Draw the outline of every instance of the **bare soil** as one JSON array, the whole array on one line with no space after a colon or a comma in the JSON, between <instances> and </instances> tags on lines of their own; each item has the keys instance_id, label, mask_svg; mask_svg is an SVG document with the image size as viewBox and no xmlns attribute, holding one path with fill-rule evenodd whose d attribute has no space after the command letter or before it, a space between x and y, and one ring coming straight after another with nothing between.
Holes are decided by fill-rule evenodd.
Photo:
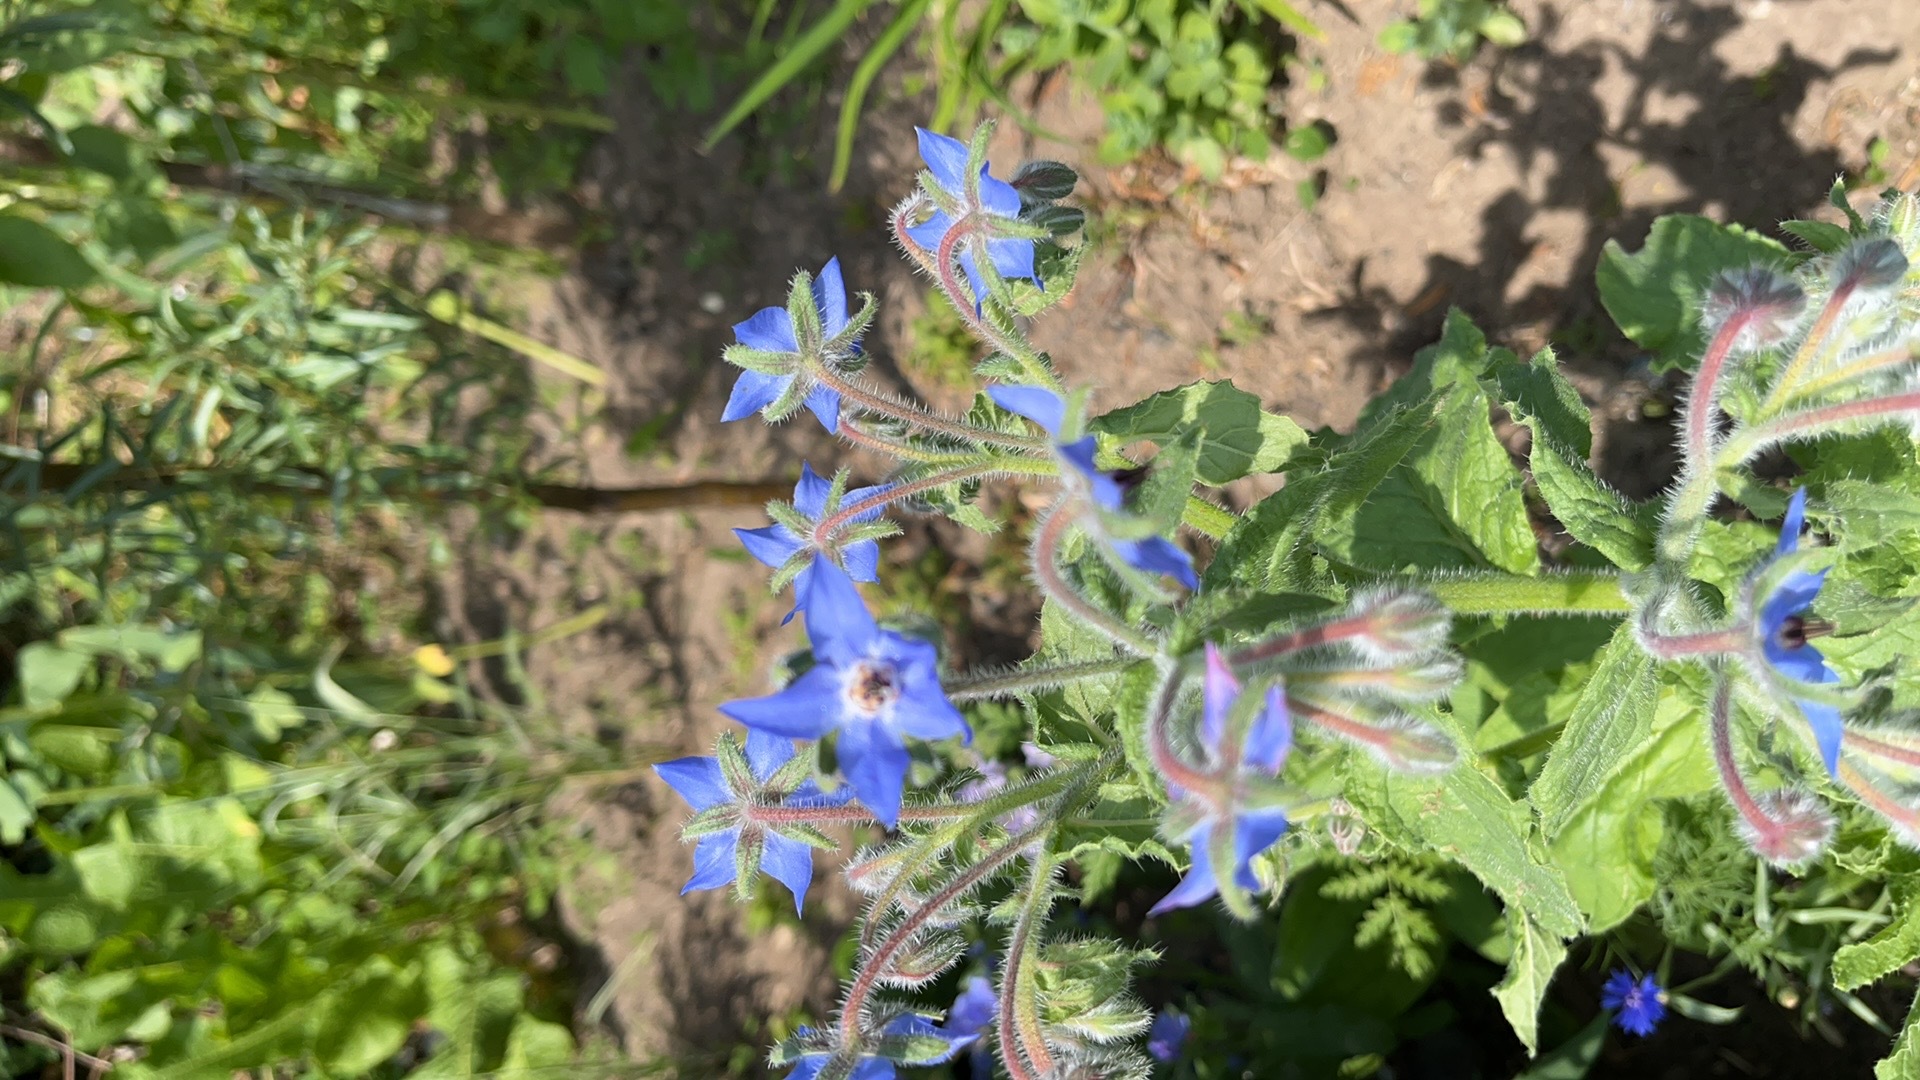
<instances>
[{"instance_id":1,"label":"bare soil","mask_svg":"<svg viewBox=\"0 0 1920 1080\"><path fill-rule=\"evenodd\" d=\"M1690 211L1759 227L1818 211L1835 176L1865 169L1870 139L1886 139L1892 179L1920 180L1920 5L1904 0L1517 0L1532 40L1459 67L1381 53L1374 35L1412 1L1322 0L1306 5L1328 34L1281 90L1290 123L1328 122L1338 142L1320 162L1240 162L1219 186L1200 186L1164 160L1103 170L1090 149L1103 124L1098 107L1060 79L1017 88L1041 126L1070 140L1044 143L1003 124L995 157L1003 171L1022 156L1058 157L1084 169L1084 201L1104 225L1072 297L1033 328L1070 380L1095 385L1105 407L1196 378L1227 378L1308 426L1342 427L1433 338L1448 307L1463 308L1496 340L1527 352L1553 343L1596 409L1601 469L1628 494L1647 496L1669 477L1663 395L1601 311L1590 281L1606 242L1637 247L1657 214ZM873 478L885 465L837 446L808 419L779 428L716 421L733 376L717 359L731 323L782 298L789 273L839 254L851 286L877 292L887 312L870 345L885 378L951 405L956 392L907 362L926 291L889 249L881 223L916 169L910 128L930 106L890 84L865 118L853 178L839 196L824 193L833 100L802 128L752 127L705 157L696 150L706 118L676 115L656 103L635 55L608 104L620 127L593 152L581 198L609 228L550 290L513 298L534 316L531 331L612 375L605 406L577 438L552 433L552 452L578 460L578 481L602 486L793 478L801 458ZM613 613L590 631L533 653L530 689L579 731L617 731L642 759L704 752L721 726L717 702L763 690L767 662L800 640L760 568L742 559L728 529L764 523L748 506L594 518L550 514L511 536L474 530L442 597L449 631L477 636L553 622L605 601ZM598 851L565 899L566 922L581 943L582 1003L602 994L601 1022L635 1055L687 1054L717 1073L735 1045L766 1043L762 1018L830 1008L837 983L827 949L855 909L824 864L804 924L754 909L773 928L756 933L724 895L677 896L691 863L676 834L685 807L652 780L568 806ZM952 642L961 657L1019 655L1034 615L1016 583L982 577L985 542L946 527L919 526L887 549L892 573L930 582L923 602L970 629ZM1323 170L1325 194L1314 211L1301 208L1295 185ZM1243 503L1279 485L1265 477L1232 494ZM872 25L849 37L849 58L879 29Z\"/></svg>"}]
</instances>

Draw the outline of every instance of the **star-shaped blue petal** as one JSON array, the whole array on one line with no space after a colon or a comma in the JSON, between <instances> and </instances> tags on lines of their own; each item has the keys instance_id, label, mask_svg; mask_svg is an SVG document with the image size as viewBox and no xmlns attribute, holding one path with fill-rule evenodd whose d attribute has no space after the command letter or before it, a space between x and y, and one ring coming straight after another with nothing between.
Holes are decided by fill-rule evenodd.
<instances>
[{"instance_id":1,"label":"star-shaped blue petal","mask_svg":"<svg viewBox=\"0 0 1920 1080\"><path fill-rule=\"evenodd\" d=\"M1766 664L1790 681L1815 685L1829 685L1841 682L1839 675L1828 666L1823 655L1805 639L1804 617L1823 587L1827 570L1813 572L1789 571L1760 603L1757 630ZM1845 732L1839 708L1823 702L1795 696L1796 704L1811 728L1828 774L1837 775L1838 759ZM1784 519L1774 559L1786 558L1796 553L1805 513L1805 489L1796 490Z\"/></svg>"},{"instance_id":2,"label":"star-shaped blue petal","mask_svg":"<svg viewBox=\"0 0 1920 1080\"><path fill-rule=\"evenodd\" d=\"M966 201L966 179L967 145L953 138L916 128L921 155L940 190L958 201ZM1026 238L989 237L986 252L996 271L1004 278L1024 278L1040 283L1035 264L1035 242ZM978 170L978 213L1016 219L1022 207L1019 193L1011 184L993 177L985 164ZM925 250L935 253L956 219L948 212L938 209L925 222L907 229L909 236ZM962 252L959 259L978 307L986 293L985 282L970 250Z\"/></svg>"},{"instance_id":3,"label":"star-shaped blue petal","mask_svg":"<svg viewBox=\"0 0 1920 1080\"><path fill-rule=\"evenodd\" d=\"M1103 512L1122 513L1126 493L1112 474L1096 466L1097 442L1090 434L1067 444L1058 441L1065 422L1065 402L1059 395L1040 387L998 385L987 388L988 397L1003 409L1037 423L1053 439L1057 456L1078 478L1093 503ZM1173 576L1189 589L1197 589L1199 583L1188 552L1161 536L1135 540L1102 537L1104 543L1123 563L1148 573Z\"/></svg>"},{"instance_id":4,"label":"star-shaped blue petal","mask_svg":"<svg viewBox=\"0 0 1920 1080\"><path fill-rule=\"evenodd\" d=\"M807 564L795 576L792 583L797 604L782 621L783 625L804 609L814 567L822 552L809 537L802 537L783 524L778 523L754 529L736 528L732 530L753 559L773 569L784 567L798 553L812 551ZM829 507L832 483L814 472L809 463L803 462L802 473L795 489L792 506L803 518L816 523L840 506L854 504L889 490L891 485L884 484L848 490ZM878 580L879 552L877 541L869 539L847 543L829 542L834 552L853 580L870 583ZM883 510L879 504L850 517L847 524L857 524L875 520Z\"/></svg>"},{"instance_id":5,"label":"star-shaped blue petal","mask_svg":"<svg viewBox=\"0 0 1920 1080\"><path fill-rule=\"evenodd\" d=\"M898 1039L919 1038L939 1039L946 1045L930 1055L907 1057L896 1060L865 1053L859 1054L849 1073L849 1080L896 1080L898 1065L921 1067L945 1064L978 1037L976 1032L961 1033L937 1025L923 1017L911 1014L894 1018L882 1027L880 1036ZM834 1058L834 1054L820 1052L803 1054L794 1060L794 1067L785 1080L814 1080ZM796 1032L797 1039L817 1038L817 1032L804 1028ZM841 1058L841 1066L847 1065L846 1058Z\"/></svg>"},{"instance_id":6,"label":"star-shaped blue petal","mask_svg":"<svg viewBox=\"0 0 1920 1080\"><path fill-rule=\"evenodd\" d=\"M751 783L744 787L732 786L717 757L687 757L653 765L654 771L703 817L714 810L726 815L730 827L698 837L693 857L694 871L681 893L721 887L736 880L740 845L746 836L759 845L760 869L787 887L794 896L797 910L801 909L812 878L812 846L757 822L747 808L750 802L795 806L837 806L849 801L847 794L825 795L809 779L789 788L772 786L777 774L796 755L790 740L749 730L744 751Z\"/></svg>"},{"instance_id":7,"label":"star-shaped blue petal","mask_svg":"<svg viewBox=\"0 0 1920 1080\"><path fill-rule=\"evenodd\" d=\"M940 688L935 646L879 627L865 606L847 572L829 563L816 562L803 605L815 665L774 695L728 702L720 710L748 727L786 737L816 739L838 731L836 755L849 785L875 817L891 828L897 821L909 757L904 738L934 740L957 736L970 743L971 730Z\"/></svg>"},{"instance_id":8,"label":"star-shaped blue petal","mask_svg":"<svg viewBox=\"0 0 1920 1080\"><path fill-rule=\"evenodd\" d=\"M798 354L799 346L790 313L782 307L767 307L733 327L737 343L764 352ZM749 370L742 372L734 386L722 415L723 422L742 419L766 408L787 392L797 374L778 375ZM837 257L831 258L812 282L813 299L826 335L830 338L845 329L848 323L846 292ZM830 432L837 432L839 413L839 394L823 385L811 388L804 404Z\"/></svg>"},{"instance_id":9,"label":"star-shaped blue petal","mask_svg":"<svg viewBox=\"0 0 1920 1080\"><path fill-rule=\"evenodd\" d=\"M1149 911L1149 915L1200 903L1220 893L1217 864L1229 862L1237 887L1250 893L1260 886L1251 869L1251 860L1278 842L1290 824L1283 808L1243 805L1245 781L1252 777L1275 777L1283 767L1292 747L1292 724L1281 688L1272 686L1242 735L1237 754L1229 753L1229 717L1243 689L1218 648L1208 643L1202 687L1202 711L1196 734L1204 761L1194 768L1211 779L1208 792L1192 792L1169 783L1170 793L1199 810L1199 819L1183 838L1191 847L1191 865L1185 878Z\"/></svg>"},{"instance_id":10,"label":"star-shaped blue petal","mask_svg":"<svg viewBox=\"0 0 1920 1080\"><path fill-rule=\"evenodd\" d=\"M1191 1020L1183 1014L1164 1010L1156 1016L1147 1034L1147 1047L1149 1055L1161 1063L1171 1063L1178 1060L1191 1027Z\"/></svg>"}]
</instances>

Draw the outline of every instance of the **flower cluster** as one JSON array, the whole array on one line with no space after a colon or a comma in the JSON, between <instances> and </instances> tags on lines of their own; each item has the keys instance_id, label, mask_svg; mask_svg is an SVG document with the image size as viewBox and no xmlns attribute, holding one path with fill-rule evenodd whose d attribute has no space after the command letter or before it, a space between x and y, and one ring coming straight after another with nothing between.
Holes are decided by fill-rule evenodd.
<instances>
[{"instance_id":1,"label":"flower cluster","mask_svg":"<svg viewBox=\"0 0 1920 1080\"><path fill-rule=\"evenodd\" d=\"M1071 848L1058 840L1067 823L1092 813L1128 766L1118 750L1054 742L1035 726L1021 771L952 749L973 740L956 700L1034 699L1072 688L1109 688L1116 677L1150 678L1161 688L1142 722L1160 774L1148 796L1166 800L1164 833L1191 856L1185 877L1154 914L1220 897L1236 915L1252 917L1256 859L1273 850L1306 796L1283 781L1298 718L1399 768L1431 772L1453 763L1453 744L1416 712L1458 678L1445 611L1415 589L1360 590L1332 617L1201 645L1172 632L1188 597L1203 590L1191 553L1175 540L1193 501L1194 466L1137 465L1093 433L1084 392L1068 392L1013 317L1058 298L1062 279L1042 280L1041 265L1073 266L1054 243L1079 224L1078 212L1057 204L1074 187L1071 169L1033 162L1003 182L986 166L984 130L968 143L921 131L927 173L893 217L895 237L987 347L982 398L966 417L944 416L871 385L862 334L874 319L871 297L850 313L839 261L794 279L786 303L741 322L725 358L743 369L723 417L783 420L805 407L843 441L899 460L895 474L863 487L803 464L792 501L769 504L770 525L735 530L750 556L772 570L773 589L792 588L810 647L778 690L719 707L748 731L744 748L723 734L713 756L662 763L656 770L696 811L683 833L696 844L690 890L730 884L746 896L763 870L805 900L815 848L832 849L834 827L875 826L892 834L855 855L847 879L870 902L843 1007L831 1023L798 1031L772 1053L791 1080L877 1080L967 1054L981 1077L1000 1065L1019 1077L1141 1077L1180 1054L1188 1020L1177 1013L1150 1014L1130 993L1130 969L1148 954L1053 932L1049 918ZM1013 669L944 675L937 645L877 620L856 586L880 578L880 540L899 530L886 512L939 507L975 524L991 524L970 501L992 476L1050 481L1058 492L1033 531L1031 573L1051 609L1077 629L1074 655L1038 657ZM927 992L969 952L963 928L984 918L987 889L1012 890L993 920L1008 927L982 974L968 977L943 1018L895 992ZM932 782L910 794L915 770Z\"/></svg>"},{"instance_id":2,"label":"flower cluster","mask_svg":"<svg viewBox=\"0 0 1920 1080\"><path fill-rule=\"evenodd\" d=\"M1061 299L1076 267L1071 169L1038 161L996 178L984 128L967 142L920 130L925 173L891 215L892 235L982 344L979 394L964 415L946 415L876 386L863 336L875 317L871 296L851 311L839 261L794 277L785 302L739 323L725 359L743 369L723 416L781 421L806 408L841 441L898 464L870 485L802 465L792 501L769 504L770 525L735 532L803 619L809 648L777 690L720 706L748 735L722 735L713 756L662 763L657 773L692 806L693 890L729 885L745 896L763 871L805 901L815 849L834 849L836 827L869 830L845 877L868 905L841 1008L829 1022L793 1033L771 1055L791 1080L878 1080L966 1056L975 1077L1141 1079L1186 1053L1187 1017L1148 1009L1131 994L1132 969L1151 954L1064 931L1053 915L1076 853L1093 848L1186 862L1179 882L1147 911L1152 918L1215 901L1242 921L1261 917L1256 897L1308 859L1367 858L1363 835L1411 852L1423 843L1456 859L1501 897L1508 925L1570 939L1596 920L1566 884L1575 868L1549 832L1548 770L1566 744L1583 753L1608 738L1554 741L1556 724L1535 724L1509 753L1448 774L1475 732L1457 644L1544 610L1631 615L1609 668L1632 669L1630 708L1702 686L1714 763L1747 844L1776 865L1815 858L1836 830L1816 786L1835 782L1920 843L1920 730L1864 717L1846 649L1826 646L1834 554L1802 534L1837 518L1816 477L1784 499L1747 474L1758 455L1793 442L1920 422L1913 325L1920 310L1920 200L1906 199L1790 275L1762 267L1722 276L1704 304L1708 340L1679 424L1684 466L1658 524L1613 503L1585 467L1535 468L1544 501L1586 483L1574 509L1603 520L1591 544L1630 573L1546 573L1532 550L1465 564L1506 570L1371 569L1336 543L1313 548L1331 504L1373 507L1372 488L1319 488L1293 472L1278 514L1240 522L1197 490L1203 444L1217 466L1279 418L1205 406L1183 388L1148 406L1098 416L1024 334L1022 319ZM1014 668L949 672L935 643L875 618L857 587L881 578L881 540L901 530L888 513L938 511L984 531L1003 526L976 500L994 478L1049 485L1051 500L1032 523L1028 573L1044 600L1040 652ZM1393 477L1439 416L1405 407L1406 429L1366 421L1345 447L1313 437L1300 462ZM1745 563L1696 558L1723 493L1780 522L1777 542ZM1668 1010L1658 979L1616 971L1601 998L1621 1030L1648 1035ZM1023 769L974 753L966 702L1016 701L1025 729L982 728L981 748L1021 746ZM1585 417L1557 374L1487 359L1487 386L1554 385L1542 411ZM1518 967L1496 993L1524 1039L1537 1033L1521 989L1548 981ZM1224 541L1204 575L1181 537L1184 528ZM1470 533L1471 493L1445 491L1451 526ZM1781 783L1756 792L1743 758L1758 751ZM1799 735L1803 754L1743 736L1778 726ZM1598 581L1606 603L1539 605ZM1173 416L1164 427L1126 428L1125 414ZM1658 663L1693 665L1705 673L1660 680ZM1608 724L1613 701L1565 723ZM1484 426L1489 409L1478 399L1456 412ZM1326 743L1362 751L1327 768ZM955 972L976 947L988 955L976 974ZM1472 821L1426 823L1428 805ZM1460 628L1435 593L1475 617ZM1517 474L1506 495L1525 526Z\"/></svg>"}]
</instances>

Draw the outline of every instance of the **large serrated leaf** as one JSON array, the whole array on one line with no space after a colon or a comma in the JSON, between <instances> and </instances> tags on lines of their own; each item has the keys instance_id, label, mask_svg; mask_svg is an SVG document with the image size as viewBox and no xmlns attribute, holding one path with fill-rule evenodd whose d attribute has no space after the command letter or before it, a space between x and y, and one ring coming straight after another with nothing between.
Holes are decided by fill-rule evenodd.
<instances>
[{"instance_id":1,"label":"large serrated leaf","mask_svg":"<svg viewBox=\"0 0 1920 1080\"><path fill-rule=\"evenodd\" d=\"M1737 226L1724 226L1697 215L1667 215L1656 220L1642 249L1629 255L1616 241L1608 241L1595 273L1602 302L1625 336L1654 353L1655 370L1690 366L1706 342L1698 321L1703 294L1716 273L1761 265L1776 265L1788 262L1789 252L1782 244Z\"/></svg>"},{"instance_id":2,"label":"large serrated leaf","mask_svg":"<svg viewBox=\"0 0 1920 1080\"><path fill-rule=\"evenodd\" d=\"M1368 823L1389 838L1432 849L1462 864L1493 891L1510 909L1526 913L1548 932L1569 938L1581 932L1584 923L1580 910L1559 870L1545 860L1534 835L1532 817L1527 807L1509 798L1494 779L1465 764L1439 778L1392 773L1369 758L1353 756L1346 793Z\"/></svg>"},{"instance_id":3,"label":"large serrated leaf","mask_svg":"<svg viewBox=\"0 0 1920 1080\"><path fill-rule=\"evenodd\" d=\"M1596 934L1625 920L1654 893L1653 863L1666 827L1659 800L1697 795L1715 789L1717 779L1705 739L1701 700L1694 690L1671 691L1660 698L1645 739L1620 761L1610 780L1577 809L1550 841L1550 851Z\"/></svg>"},{"instance_id":4,"label":"large serrated leaf","mask_svg":"<svg viewBox=\"0 0 1920 1080\"><path fill-rule=\"evenodd\" d=\"M1572 817L1595 797L1635 751L1650 739L1657 694L1657 678L1652 660L1640 649L1629 624L1623 623L1599 654L1597 666L1541 772L1529 789L1528 797L1540 813L1543 832L1550 842Z\"/></svg>"},{"instance_id":5,"label":"large serrated leaf","mask_svg":"<svg viewBox=\"0 0 1920 1080\"><path fill-rule=\"evenodd\" d=\"M1554 516L1572 537L1596 550L1621 569L1637 573L1653 563L1655 536L1647 521L1631 507L1624 496L1602 482L1583 461L1575 459L1548 436L1536 431L1529 459L1537 490Z\"/></svg>"},{"instance_id":6,"label":"large serrated leaf","mask_svg":"<svg viewBox=\"0 0 1920 1080\"><path fill-rule=\"evenodd\" d=\"M1201 434L1196 474L1202 483L1216 487L1251 474L1279 471L1293 453L1307 443L1307 434L1291 419L1264 411L1258 398L1226 381L1202 381L1154 394L1139 403L1106 413L1090 422L1090 430L1123 444L1141 439L1167 443L1197 429Z\"/></svg>"},{"instance_id":7,"label":"large serrated leaf","mask_svg":"<svg viewBox=\"0 0 1920 1080\"><path fill-rule=\"evenodd\" d=\"M1562 445L1573 448L1582 459L1591 453L1591 414L1578 392L1559 371L1557 360L1551 349L1544 349L1524 364L1506 350L1495 350L1491 373L1500 401L1516 421L1528 424L1538 438L1543 433Z\"/></svg>"},{"instance_id":8,"label":"large serrated leaf","mask_svg":"<svg viewBox=\"0 0 1920 1080\"><path fill-rule=\"evenodd\" d=\"M1499 350L1490 373L1504 409L1532 432L1531 471L1539 494L1570 535L1600 552L1621 568L1637 572L1651 564L1654 539L1650 526L1621 495L1599 480L1585 462L1591 450L1591 414L1575 389L1559 371L1552 351L1544 350L1525 364Z\"/></svg>"},{"instance_id":9,"label":"large serrated leaf","mask_svg":"<svg viewBox=\"0 0 1920 1080\"><path fill-rule=\"evenodd\" d=\"M1902 1028L1889 1056L1875 1065L1874 1080L1913 1080L1920 1075L1920 999L1916 1001Z\"/></svg>"}]
</instances>

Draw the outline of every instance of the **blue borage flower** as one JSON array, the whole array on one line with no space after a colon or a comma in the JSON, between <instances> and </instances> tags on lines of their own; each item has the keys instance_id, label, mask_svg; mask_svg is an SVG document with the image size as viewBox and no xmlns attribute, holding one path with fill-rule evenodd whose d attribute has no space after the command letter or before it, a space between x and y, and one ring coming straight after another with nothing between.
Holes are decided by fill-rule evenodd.
<instances>
[{"instance_id":1,"label":"blue borage flower","mask_svg":"<svg viewBox=\"0 0 1920 1080\"><path fill-rule=\"evenodd\" d=\"M921 1016L909 1014L896 1017L884 1023L863 1052L850 1052L843 1050L804 1052L785 1060L794 1067L785 1080L816 1080L832 1063L841 1066L848 1080L896 1080L896 1066L932 1066L947 1063L978 1037L978 1031L962 1033L942 1027ZM823 1040L823 1033L804 1027L795 1032L792 1043L802 1046Z\"/></svg>"},{"instance_id":2,"label":"blue borage flower","mask_svg":"<svg viewBox=\"0 0 1920 1080\"><path fill-rule=\"evenodd\" d=\"M1603 1007L1614 1014L1613 1023L1623 1031L1642 1037L1650 1035L1664 1018L1667 1012L1665 991L1651 972L1637 979L1628 970L1616 969L1603 986L1601 1000Z\"/></svg>"},{"instance_id":3,"label":"blue borage flower","mask_svg":"<svg viewBox=\"0 0 1920 1080\"><path fill-rule=\"evenodd\" d=\"M837 559L853 580L870 583L877 580L879 549L874 537L893 531L891 526L859 530L854 537L843 542L837 537L826 538L824 547L815 542L813 526L843 508L889 491L893 485L885 484L842 491L844 479L837 476L833 482L821 477L805 461L791 504L769 504L769 513L776 518L775 524L755 529L734 528L735 535L753 558L776 571L773 583L775 590L790 581L793 587L796 605L783 620L783 624L804 609L814 566L822 554ZM849 518L847 526L865 526L879 519L883 506L876 505Z\"/></svg>"},{"instance_id":4,"label":"blue borage flower","mask_svg":"<svg viewBox=\"0 0 1920 1080\"><path fill-rule=\"evenodd\" d=\"M1169 778L1169 791L1176 801L1169 815L1170 834L1191 846L1191 867L1185 878L1147 913L1151 916L1200 903L1223 892L1218 867L1230 869L1229 879L1239 895L1257 892L1260 886L1251 869L1251 860L1278 841L1289 825L1285 810L1275 804L1271 780L1279 774L1292 748L1292 723L1281 687L1272 687L1247 726L1237 749L1229 740L1228 720L1242 691L1217 647L1207 644L1198 741L1205 763L1179 763L1179 771L1197 779L1189 788Z\"/></svg>"},{"instance_id":5,"label":"blue borage flower","mask_svg":"<svg viewBox=\"0 0 1920 1080\"><path fill-rule=\"evenodd\" d=\"M990 980L982 976L971 976L965 982L962 990L949 1010L946 1025L948 1032L956 1036L980 1033L993 1023L997 1004L997 998Z\"/></svg>"},{"instance_id":6,"label":"blue borage flower","mask_svg":"<svg viewBox=\"0 0 1920 1080\"><path fill-rule=\"evenodd\" d=\"M998 1000L990 979L975 975L966 980L960 993L948 1011L945 1027L951 1036L979 1036L995 1022ZM990 1052L984 1040L975 1040L966 1071L975 1080L991 1080L994 1071Z\"/></svg>"},{"instance_id":7,"label":"blue borage flower","mask_svg":"<svg viewBox=\"0 0 1920 1080\"><path fill-rule=\"evenodd\" d=\"M1808 642L1808 622L1805 616L1822 588L1828 570L1811 572L1791 570L1779 577L1759 603L1756 626L1761 653L1770 672L1787 680L1787 689L1812 730L1824 764L1830 775L1837 775L1838 757L1845 734L1840 710L1834 705L1792 692L1792 684L1829 685L1840 682L1840 676L1826 664L1824 656ZM1796 491L1789 504L1775 552L1768 568L1796 554L1804 521L1806 493L1804 489Z\"/></svg>"},{"instance_id":8,"label":"blue borage flower","mask_svg":"<svg viewBox=\"0 0 1920 1080\"><path fill-rule=\"evenodd\" d=\"M812 848L834 846L829 839L805 823L769 823L767 809L844 806L851 797L845 793L825 794L807 776L812 763L797 757L789 739L749 730L743 752L731 733L724 733L717 742L715 757L686 757L654 765L652 769L697 811L682 831L686 839L696 840L693 874L681 892L710 889L737 882L748 888L755 873L762 870L788 887L799 911L812 878Z\"/></svg>"},{"instance_id":9,"label":"blue borage flower","mask_svg":"<svg viewBox=\"0 0 1920 1080\"><path fill-rule=\"evenodd\" d=\"M902 737L936 740L956 736L971 744L971 730L940 688L935 645L880 628L866 608L847 572L829 563L816 563L802 606L815 664L775 694L723 704L720 711L751 728L789 738L817 739L837 730L836 754L842 773L867 809L890 829L897 821L909 756Z\"/></svg>"},{"instance_id":10,"label":"blue borage flower","mask_svg":"<svg viewBox=\"0 0 1920 1080\"><path fill-rule=\"evenodd\" d=\"M838 431L840 395L824 385L797 385L805 362L791 309L768 306L733 327L738 345L752 352L728 351L727 358L745 368L736 382L721 418L732 422L760 411L771 421L783 419L803 402L831 434ZM830 259L810 284L813 309L826 342L838 338L849 328L847 297L837 256ZM858 344L849 340L845 351L857 355Z\"/></svg>"},{"instance_id":11,"label":"blue borage flower","mask_svg":"<svg viewBox=\"0 0 1920 1080\"><path fill-rule=\"evenodd\" d=\"M1184 1045L1190 1033L1191 1022L1188 1016L1169 1010L1160 1012L1153 1021L1147 1035L1147 1049L1150 1056L1162 1063L1172 1063L1179 1059Z\"/></svg>"},{"instance_id":12,"label":"blue borage flower","mask_svg":"<svg viewBox=\"0 0 1920 1080\"><path fill-rule=\"evenodd\" d=\"M977 183L978 205L968 206L967 143L916 127L919 150L940 193L959 206L962 213L984 214L988 218L1017 219L1023 206L1019 192L1010 184L992 176L986 163L980 166ZM1035 242L1031 239L993 236L989 230L986 242L987 254L995 270L1004 278L1025 278L1041 284L1035 265ZM957 218L945 209L937 209L925 222L907 228L908 236L929 252L936 252ZM959 261L970 285L977 311L987 293L986 282L969 247L963 243Z\"/></svg>"},{"instance_id":13,"label":"blue borage flower","mask_svg":"<svg viewBox=\"0 0 1920 1080\"><path fill-rule=\"evenodd\" d=\"M1125 490L1112 474L1095 467L1097 441L1091 434L1069 442L1060 442L1066 419L1066 404L1059 396L1043 388L1005 385L989 387L987 394L999 407L1036 423L1054 439L1055 451L1068 470L1062 478L1081 486L1096 508L1112 515L1124 510ZM1164 537L1154 536L1135 540L1101 535L1101 543L1125 564L1148 573L1170 575L1190 589L1197 589L1198 582L1189 553Z\"/></svg>"}]
</instances>

